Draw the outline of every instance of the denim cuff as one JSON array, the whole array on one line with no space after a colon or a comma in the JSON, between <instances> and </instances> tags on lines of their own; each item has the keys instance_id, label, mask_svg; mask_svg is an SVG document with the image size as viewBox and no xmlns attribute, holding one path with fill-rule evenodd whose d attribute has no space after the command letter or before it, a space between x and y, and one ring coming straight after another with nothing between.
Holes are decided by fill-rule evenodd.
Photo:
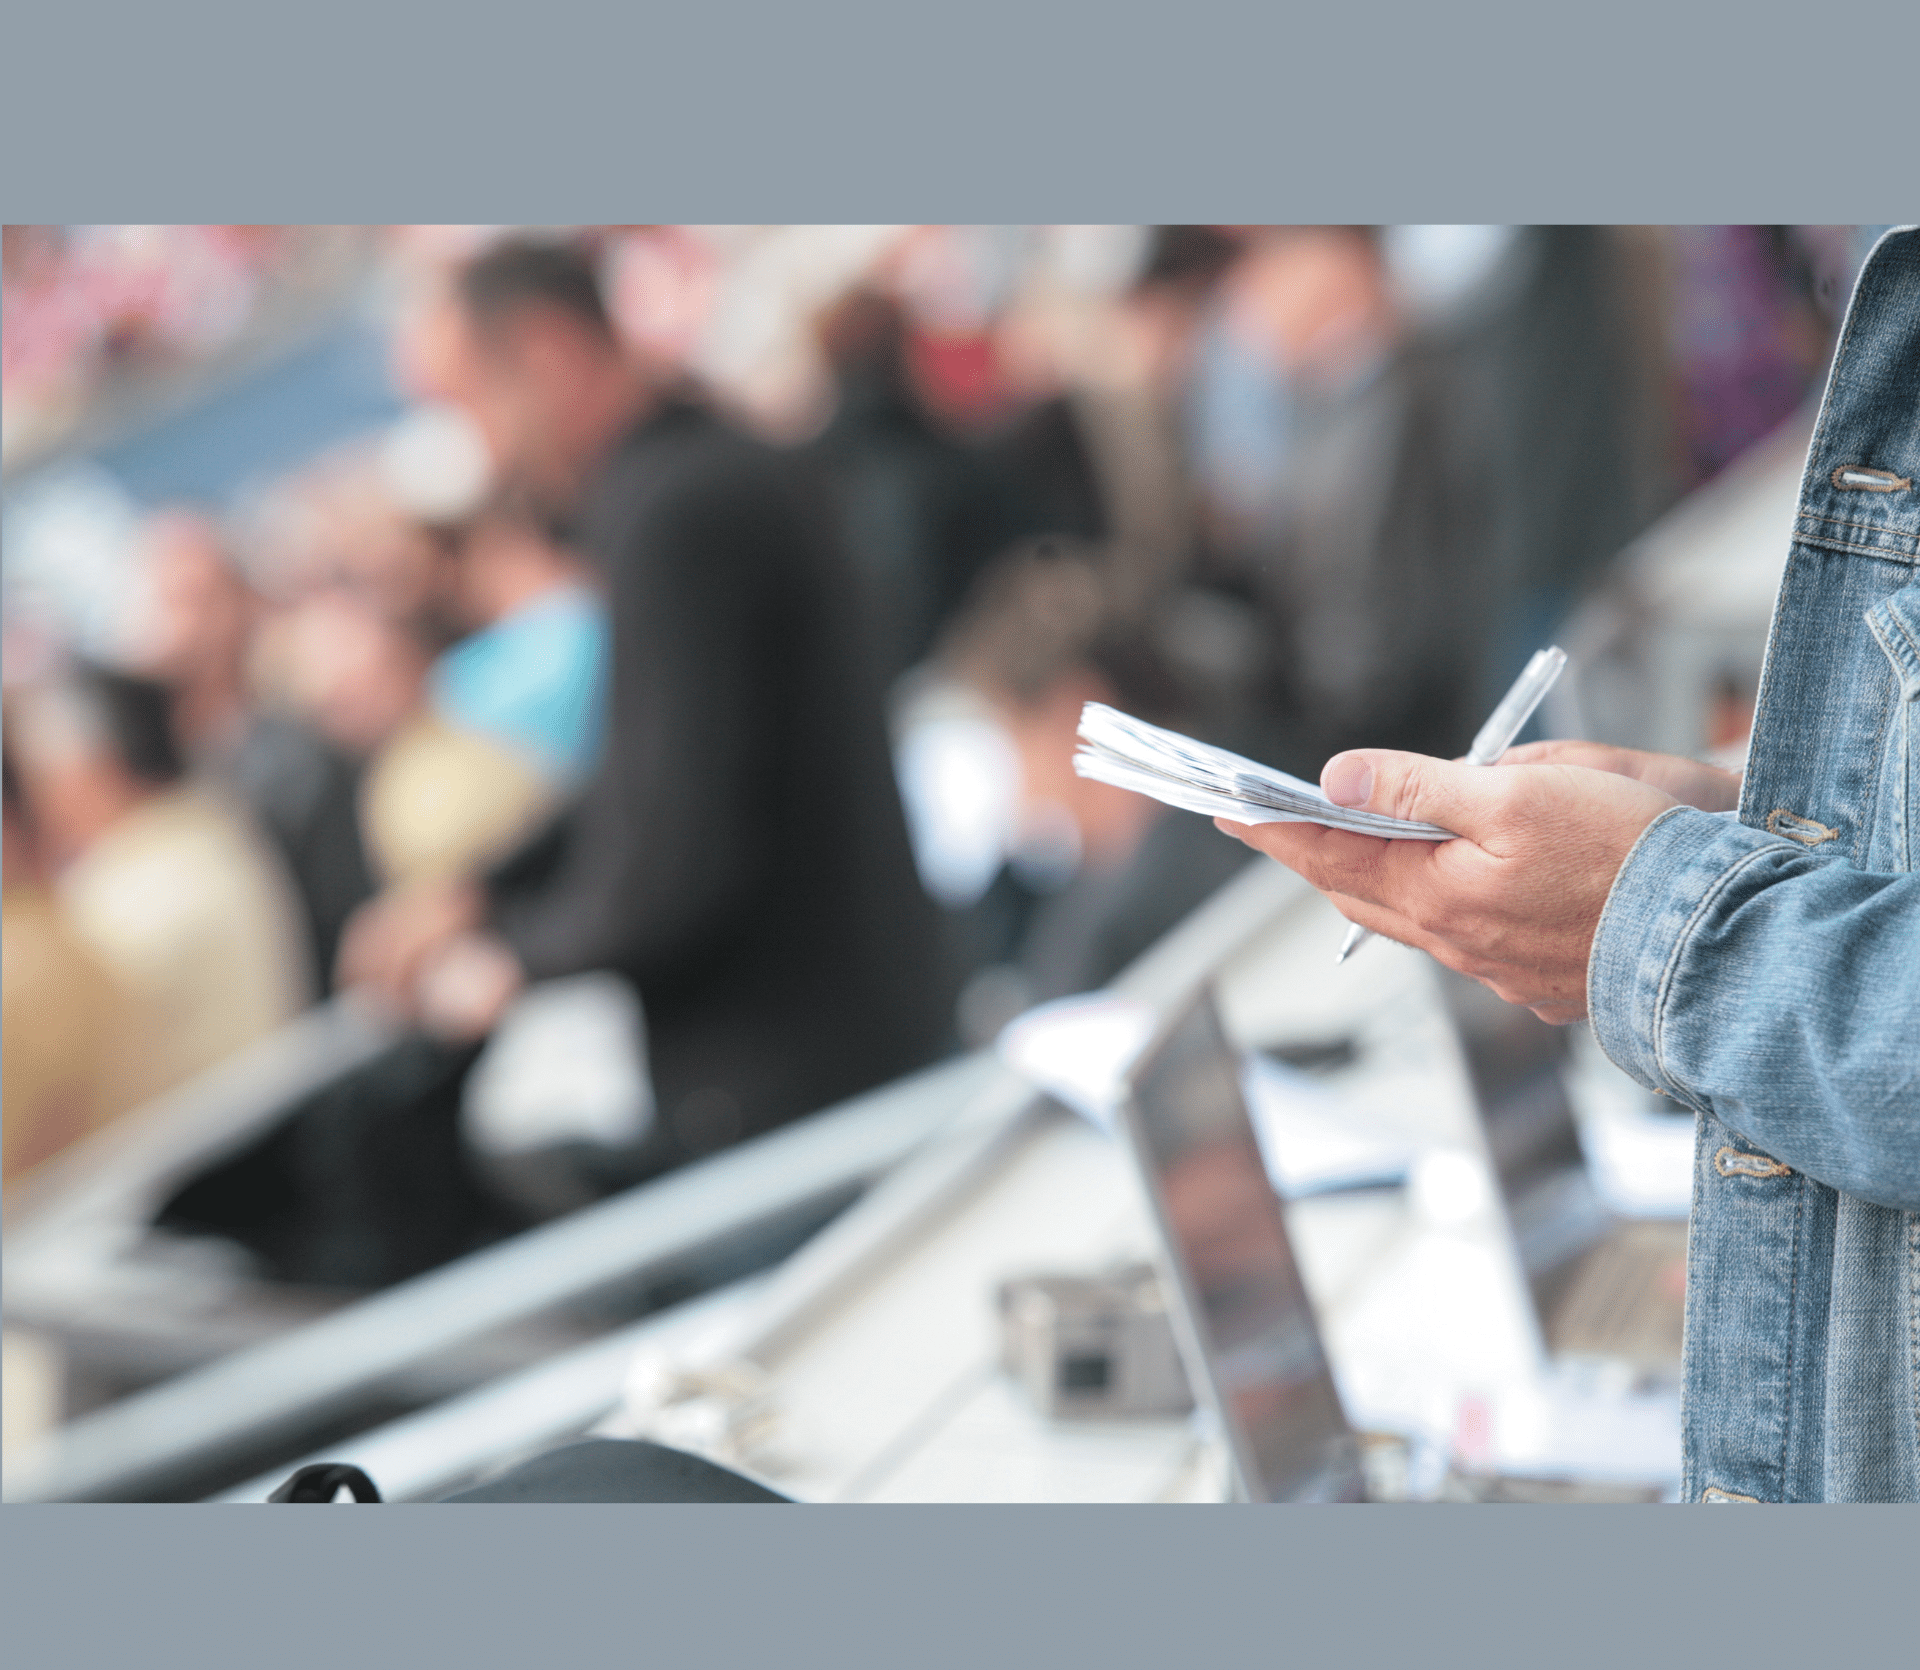
<instances>
[{"instance_id":1,"label":"denim cuff","mask_svg":"<svg viewBox=\"0 0 1920 1670\"><path fill-rule=\"evenodd\" d=\"M1783 844L1778 838L1723 817L1681 805L1660 814L1642 833L1616 875L1596 930L1587 973L1589 1023L1604 1054L1635 1080L1699 1112L1711 1111L1670 1079L1663 1064L1662 1031L1668 991L1692 935L1709 914L1730 878L1748 863Z\"/></svg>"}]
</instances>

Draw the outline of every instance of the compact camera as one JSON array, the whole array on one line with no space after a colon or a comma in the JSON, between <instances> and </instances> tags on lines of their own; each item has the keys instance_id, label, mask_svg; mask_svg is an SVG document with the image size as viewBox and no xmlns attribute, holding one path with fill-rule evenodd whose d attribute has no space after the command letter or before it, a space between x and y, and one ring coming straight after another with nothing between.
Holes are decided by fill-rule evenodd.
<instances>
[{"instance_id":1,"label":"compact camera","mask_svg":"<svg viewBox=\"0 0 1920 1670\"><path fill-rule=\"evenodd\" d=\"M998 1289L1002 1366L1023 1385L1039 1412L1061 1420L1183 1415L1194 1405L1156 1270L1143 1264L1099 1276L1033 1275L1004 1281Z\"/></svg>"}]
</instances>

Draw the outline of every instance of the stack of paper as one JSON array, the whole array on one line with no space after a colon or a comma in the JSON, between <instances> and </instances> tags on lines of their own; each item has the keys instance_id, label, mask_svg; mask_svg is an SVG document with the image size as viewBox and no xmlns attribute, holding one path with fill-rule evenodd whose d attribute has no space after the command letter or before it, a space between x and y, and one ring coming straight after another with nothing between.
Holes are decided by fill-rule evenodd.
<instances>
[{"instance_id":1,"label":"stack of paper","mask_svg":"<svg viewBox=\"0 0 1920 1670\"><path fill-rule=\"evenodd\" d=\"M1231 753L1140 721L1099 703L1087 703L1078 729L1082 744L1073 761L1078 775L1137 792L1184 810L1250 824L1300 820L1372 836L1435 841L1453 839L1453 833L1436 825L1336 806L1314 785Z\"/></svg>"}]
</instances>

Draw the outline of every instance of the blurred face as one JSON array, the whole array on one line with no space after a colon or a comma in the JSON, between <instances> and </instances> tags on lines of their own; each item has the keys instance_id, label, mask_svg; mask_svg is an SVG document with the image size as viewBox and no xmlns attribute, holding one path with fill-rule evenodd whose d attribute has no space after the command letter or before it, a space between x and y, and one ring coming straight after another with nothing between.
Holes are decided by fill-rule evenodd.
<instances>
[{"instance_id":1,"label":"blurred face","mask_svg":"<svg viewBox=\"0 0 1920 1670\"><path fill-rule=\"evenodd\" d=\"M147 533L146 554L150 607L136 650L137 661L153 676L173 685L185 685L211 673L229 677L238 670L251 623L251 600L243 584L228 567L214 527L199 517L170 516L157 521Z\"/></svg>"},{"instance_id":2,"label":"blurred face","mask_svg":"<svg viewBox=\"0 0 1920 1670\"><path fill-rule=\"evenodd\" d=\"M8 736L10 755L33 815L35 857L57 868L73 860L154 791L133 777L80 709L57 690L29 690L18 699Z\"/></svg>"},{"instance_id":3,"label":"blurred face","mask_svg":"<svg viewBox=\"0 0 1920 1670\"><path fill-rule=\"evenodd\" d=\"M1362 237L1338 228L1299 228L1271 234L1259 241L1234 271L1228 286L1229 316L1235 328L1267 350L1281 367L1295 374L1338 376L1348 362L1383 340L1389 328L1390 304L1384 271L1376 253Z\"/></svg>"},{"instance_id":4,"label":"blurred face","mask_svg":"<svg viewBox=\"0 0 1920 1670\"><path fill-rule=\"evenodd\" d=\"M627 377L614 349L559 313L527 306L482 334L455 301L446 301L422 327L427 339L415 348L415 363L426 368L438 394L465 409L477 425L500 472L531 489L545 505L559 509L569 506L624 415L616 410Z\"/></svg>"},{"instance_id":5,"label":"blurred face","mask_svg":"<svg viewBox=\"0 0 1920 1670\"><path fill-rule=\"evenodd\" d=\"M577 575L577 566L569 555L533 529L504 518L486 518L470 531L455 565L451 599L454 613L463 626L471 628L489 625L536 596Z\"/></svg>"},{"instance_id":6,"label":"blurred face","mask_svg":"<svg viewBox=\"0 0 1920 1670\"><path fill-rule=\"evenodd\" d=\"M439 601L447 580L442 552L421 528L404 519L385 499L373 499L340 517L334 529L327 582L358 598L372 612L393 620L416 619L430 612Z\"/></svg>"},{"instance_id":7,"label":"blurred face","mask_svg":"<svg viewBox=\"0 0 1920 1670\"><path fill-rule=\"evenodd\" d=\"M422 705L426 653L413 639L377 614L343 595L321 594L301 602L283 621L276 641L289 694L331 741L354 753L368 752L388 737Z\"/></svg>"}]
</instances>

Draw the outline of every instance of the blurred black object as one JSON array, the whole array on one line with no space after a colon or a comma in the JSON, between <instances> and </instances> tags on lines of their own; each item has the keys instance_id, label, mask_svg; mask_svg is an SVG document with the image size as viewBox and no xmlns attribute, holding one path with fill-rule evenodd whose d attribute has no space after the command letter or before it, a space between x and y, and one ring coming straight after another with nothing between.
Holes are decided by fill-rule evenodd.
<instances>
[{"instance_id":1,"label":"blurred black object","mask_svg":"<svg viewBox=\"0 0 1920 1670\"><path fill-rule=\"evenodd\" d=\"M588 1439L558 1447L528 1459L487 1481L439 1499L451 1503L544 1503L567 1502L683 1503L788 1503L791 1499L701 1457L643 1440ZM267 1498L270 1503L332 1503L341 1488L349 1489L355 1503L380 1503L377 1485L359 1468L338 1463L316 1463L301 1468Z\"/></svg>"},{"instance_id":2,"label":"blurred black object","mask_svg":"<svg viewBox=\"0 0 1920 1670\"><path fill-rule=\"evenodd\" d=\"M382 1499L377 1487L362 1469L346 1464L320 1463L302 1467L268 1497L269 1503L333 1503L342 1487L347 1489L356 1503L379 1503Z\"/></svg>"},{"instance_id":3,"label":"blurred black object","mask_svg":"<svg viewBox=\"0 0 1920 1670\"><path fill-rule=\"evenodd\" d=\"M701 1457L642 1440L590 1439L549 1450L486 1482L440 1499L452 1503L507 1502L633 1502L784 1503L792 1500Z\"/></svg>"},{"instance_id":4,"label":"blurred black object","mask_svg":"<svg viewBox=\"0 0 1920 1670\"><path fill-rule=\"evenodd\" d=\"M317 993L331 992L342 933L351 914L375 893L375 885L362 838L359 814L360 764L327 743L308 726L289 716L264 712L253 717L239 745L215 765L249 809L259 829L273 842L293 883L305 921Z\"/></svg>"},{"instance_id":5,"label":"blurred black object","mask_svg":"<svg viewBox=\"0 0 1920 1670\"><path fill-rule=\"evenodd\" d=\"M159 1228L183 1234L221 1236L247 1249L270 1279L321 1288L370 1291L406 1279L528 1226L486 1188L459 1136L460 1091L479 1046L452 1047L411 1036L298 1104L271 1131L177 1190L155 1218Z\"/></svg>"}]
</instances>

